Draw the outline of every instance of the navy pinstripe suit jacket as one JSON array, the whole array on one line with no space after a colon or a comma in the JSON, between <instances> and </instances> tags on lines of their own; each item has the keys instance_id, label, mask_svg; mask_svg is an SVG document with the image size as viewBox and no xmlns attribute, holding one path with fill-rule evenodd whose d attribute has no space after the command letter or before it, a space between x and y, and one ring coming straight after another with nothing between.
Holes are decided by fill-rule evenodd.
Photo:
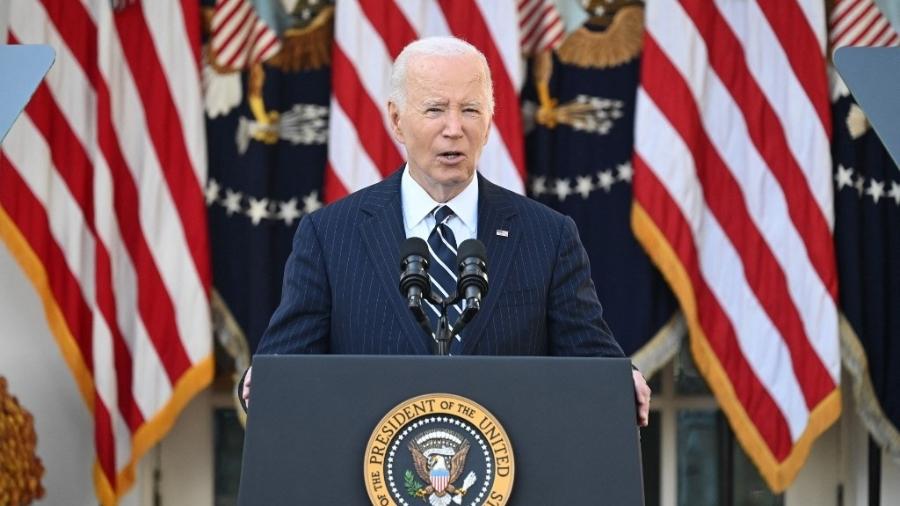
<instances>
[{"instance_id":1,"label":"navy pinstripe suit jacket","mask_svg":"<svg viewBox=\"0 0 900 506\"><path fill-rule=\"evenodd\" d=\"M398 289L400 269L399 249L405 238L400 195L401 170L391 176L301 219L284 272L282 299L257 349L257 354L322 353L359 354L431 354L433 341L417 324ZM453 340L451 354L518 355L624 356L602 317L602 311L590 275L589 262L573 221L541 204L496 186L479 175L478 238L486 245L490 286L480 311L463 332L463 341ZM508 237L496 235L498 230L508 230Z\"/></svg>"}]
</instances>

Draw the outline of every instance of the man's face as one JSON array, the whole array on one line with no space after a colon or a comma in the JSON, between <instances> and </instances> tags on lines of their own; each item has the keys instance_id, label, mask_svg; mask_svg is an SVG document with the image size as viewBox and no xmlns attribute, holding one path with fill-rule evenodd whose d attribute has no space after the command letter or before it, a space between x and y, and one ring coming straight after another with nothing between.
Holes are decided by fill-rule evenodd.
<instances>
[{"instance_id":1,"label":"man's face","mask_svg":"<svg viewBox=\"0 0 900 506\"><path fill-rule=\"evenodd\" d=\"M487 141L491 118L483 68L476 55L458 56L414 56L408 63L406 79L406 103L402 109L392 102L388 106L393 136L406 147L410 175L437 201L444 202L456 196L472 178L483 147Z\"/></svg>"}]
</instances>

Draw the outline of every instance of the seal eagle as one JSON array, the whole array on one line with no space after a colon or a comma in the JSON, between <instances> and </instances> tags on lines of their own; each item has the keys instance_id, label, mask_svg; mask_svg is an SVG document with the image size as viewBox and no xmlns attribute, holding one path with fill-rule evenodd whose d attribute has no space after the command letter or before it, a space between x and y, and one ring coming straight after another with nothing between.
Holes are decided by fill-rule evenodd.
<instances>
[{"instance_id":1,"label":"seal eagle","mask_svg":"<svg viewBox=\"0 0 900 506\"><path fill-rule=\"evenodd\" d=\"M457 487L453 484L458 480L464 469L466 457L470 446L468 440L462 439L458 447L431 448L424 450L418 445L412 442L408 446L412 456L416 473L428 484L416 492L416 496L428 499L433 506L447 506L452 500L457 504L461 503L461 496L465 494L468 487L476 480L473 472L469 473L461 487Z\"/></svg>"}]
</instances>

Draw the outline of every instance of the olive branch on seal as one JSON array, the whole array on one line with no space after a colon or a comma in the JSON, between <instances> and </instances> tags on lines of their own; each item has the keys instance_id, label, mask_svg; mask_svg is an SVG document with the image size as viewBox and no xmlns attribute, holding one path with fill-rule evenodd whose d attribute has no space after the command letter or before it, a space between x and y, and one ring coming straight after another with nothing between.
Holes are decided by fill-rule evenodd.
<instances>
[{"instance_id":1,"label":"olive branch on seal","mask_svg":"<svg viewBox=\"0 0 900 506\"><path fill-rule=\"evenodd\" d=\"M417 493L423 488L423 484L419 482L416 478L414 474L411 470L406 470L404 477L404 482L405 488L407 492L410 496L417 497Z\"/></svg>"}]
</instances>

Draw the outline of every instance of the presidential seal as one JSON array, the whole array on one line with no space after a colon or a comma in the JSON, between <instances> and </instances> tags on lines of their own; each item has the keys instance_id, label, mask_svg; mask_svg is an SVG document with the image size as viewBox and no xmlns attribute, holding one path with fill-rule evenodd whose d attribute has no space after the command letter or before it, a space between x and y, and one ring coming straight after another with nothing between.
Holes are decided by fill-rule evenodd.
<instances>
[{"instance_id":1,"label":"presidential seal","mask_svg":"<svg viewBox=\"0 0 900 506\"><path fill-rule=\"evenodd\" d=\"M427 394L406 400L392 409L376 426L365 449L364 477L369 498L375 506L411 506L421 504L436 506L464 505L471 506L501 506L508 502L514 478L514 455L508 436L496 418L482 406L468 399L450 394Z\"/></svg>"}]
</instances>

